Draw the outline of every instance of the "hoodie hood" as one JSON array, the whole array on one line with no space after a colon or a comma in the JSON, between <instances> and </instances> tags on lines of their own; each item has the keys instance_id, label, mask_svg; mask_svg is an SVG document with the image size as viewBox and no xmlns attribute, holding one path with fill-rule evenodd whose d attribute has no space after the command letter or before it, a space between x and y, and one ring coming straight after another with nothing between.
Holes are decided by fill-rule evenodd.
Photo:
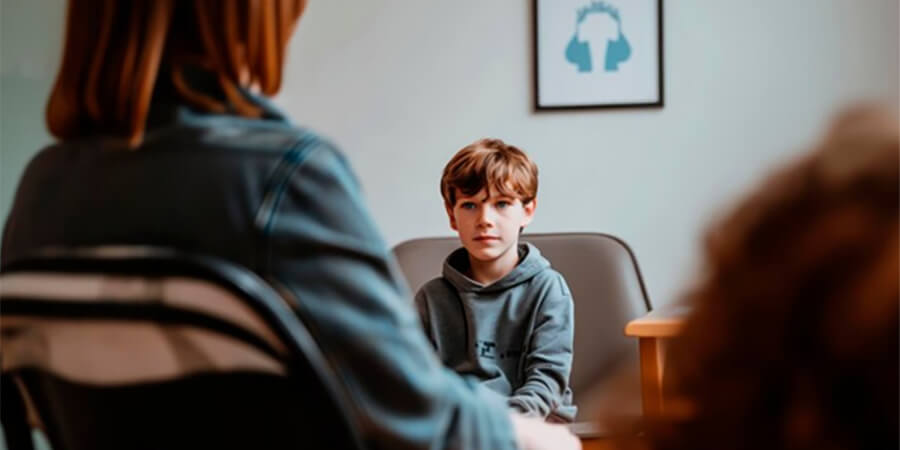
<instances>
[{"instance_id":1,"label":"hoodie hood","mask_svg":"<svg viewBox=\"0 0 900 450\"><path fill-rule=\"evenodd\" d=\"M442 276L461 292L487 293L506 289L529 280L539 273L551 267L548 260L542 256L538 248L528 242L518 244L519 262L513 270L502 278L488 285L484 285L466 275L470 266L468 253L463 246L451 253L444 262Z\"/></svg>"}]
</instances>

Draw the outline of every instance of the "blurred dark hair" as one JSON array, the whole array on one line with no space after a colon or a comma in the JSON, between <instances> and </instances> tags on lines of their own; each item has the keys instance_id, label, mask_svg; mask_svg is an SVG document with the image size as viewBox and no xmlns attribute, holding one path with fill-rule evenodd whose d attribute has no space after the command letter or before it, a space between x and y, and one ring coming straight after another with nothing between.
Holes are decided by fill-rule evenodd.
<instances>
[{"instance_id":1,"label":"blurred dark hair","mask_svg":"<svg viewBox=\"0 0 900 450\"><path fill-rule=\"evenodd\" d=\"M672 399L661 422L652 428L650 443L654 449L849 449L898 448L898 300L898 248L898 192L900 168L897 118L874 107L858 107L841 114L812 153L773 175L723 220L712 226L705 240L705 276L685 299L695 308L680 337L670 346L666 374L666 395Z\"/></svg>"}]
</instances>

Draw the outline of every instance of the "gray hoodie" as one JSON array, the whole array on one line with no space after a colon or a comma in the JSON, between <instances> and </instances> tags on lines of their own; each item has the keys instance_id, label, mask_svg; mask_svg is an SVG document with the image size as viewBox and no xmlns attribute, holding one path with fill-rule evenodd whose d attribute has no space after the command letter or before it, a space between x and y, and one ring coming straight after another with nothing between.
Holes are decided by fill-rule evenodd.
<instances>
[{"instance_id":1,"label":"gray hoodie","mask_svg":"<svg viewBox=\"0 0 900 450\"><path fill-rule=\"evenodd\" d=\"M459 373L476 377L487 387L508 397L508 406L523 413L545 418L551 415L566 421L573 421L577 409L572 403L569 382L573 353L574 317L572 295L562 275L551 268L549 263L532 244L519 244L520 263L508 275L486 286L468 277L469 259L465 249L461 248L450 254L444 262L443 276L427 282L416 295L416 303L426 333L444 364Z\"/></svg>"}]
</instances>

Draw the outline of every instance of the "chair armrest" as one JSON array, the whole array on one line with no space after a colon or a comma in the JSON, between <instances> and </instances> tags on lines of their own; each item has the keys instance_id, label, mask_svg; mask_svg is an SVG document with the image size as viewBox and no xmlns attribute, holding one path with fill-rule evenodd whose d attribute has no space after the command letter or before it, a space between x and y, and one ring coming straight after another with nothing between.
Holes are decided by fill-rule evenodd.
<instances>
[{"instance_id":1,"label":"chair armrest","mask_svg":"<svg viewBox=\"0 0 900 450\"><path fill-rule=\"evenodd\" d=\"M654 338L673 337L679 334L683 326L684 322L691 310L689 306L678 304L671 304L655 309L644 316L633 320L628 323L625 328L625 333L627 336L643 338Z\"/></svg>"}]
</instances>

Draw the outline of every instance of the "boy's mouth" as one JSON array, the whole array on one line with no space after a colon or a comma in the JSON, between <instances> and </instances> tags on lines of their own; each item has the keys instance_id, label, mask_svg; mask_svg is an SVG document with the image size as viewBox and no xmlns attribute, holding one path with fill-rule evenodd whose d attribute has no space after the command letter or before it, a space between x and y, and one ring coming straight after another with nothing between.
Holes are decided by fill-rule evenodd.
<instances>
[{"instance_id":1,"label":"boy's mouth","mask_svg":"<svg viewBox=\"0 0 900 450\"><path fill-rule=\"evenodd\" d=\"M473 239L476 241L490 241L499 240L499 237L495 236L478 236Z\"/></svg>"}]
</instances>

